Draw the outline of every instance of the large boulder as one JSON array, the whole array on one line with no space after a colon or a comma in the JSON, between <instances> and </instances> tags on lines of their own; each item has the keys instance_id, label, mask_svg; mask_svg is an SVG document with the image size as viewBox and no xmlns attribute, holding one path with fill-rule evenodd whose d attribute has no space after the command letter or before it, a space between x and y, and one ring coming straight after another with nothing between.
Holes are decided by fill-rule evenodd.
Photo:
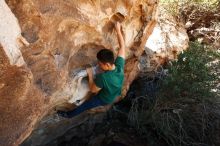
<instances>
[{"instance_id":1,"label":"large boulder","mask_svg":"<svg viewBox=\"0 0 220 146\"><path fill-rule=\"evenodd\" d=\"M122 99L128 90L130 85L138 74L140 67L139 62L145 52L147 53L147 62L150 62L151 68L151 60L161 63L160 60L168 57L161 54L157 51L148 51L159 42L154 40L155 44L146 42L151 35L156 35L158 39L165 36L159 36L155 29L162 23L161 19L162 13L158 13L158 0L107 0L103 1L97 0L90 1L82 0L73 1L69 0L5 0L12 11L4 11L6 17L10 16L9 20L15 16L18 22L14 20L7 25L0 25L6 28L4 33L6 36L9 32L9 28L12 24L16 29L11 42L15 42L17 36L22 45L17 45L8 53L7 45L3 44L1 39L6 37L0 37L0 42L4 45L0 49L2 59L0 65L4 67L0 71L1 75L0 80L0 93L1 97L0 106L1 113L0 130L0 145L17 145L21 143L34 131L26 144L31 145L45 144L45 142L58 136L71 127L76 126L89 118L84 116L75 120L68 121L60 119L57 120L53 113L55 108L75 108L67 102L87 98L89 92L86 78L79 81L72 76L74 71L83 68L89 64L96 64L96 53L101 49L105 47L111 49L116 54L119 46L113 24L117 21L121 22L127 50L125 70L125 79L122 96L117 99ZM177 52L186 49L187 39L187 35L182 27L175 25L170 30L174 30L174 34L178 33L184 35L185 39L184 45L168 46L164 46L163 50L167 50L168 53ZM0 3L0 7L7 7L6 3ZM170 26L169 17L166 21L166 26ZM17 61L13 56L17 56L22 61ZM177 35L175 41L179 40ZM168 35L170 31L165 31ZM177 23L173 20L173 24ZM0 22L5 19L0 19ZM161 23L157 24L157 21Z\"/></svg>"}]
</instances>

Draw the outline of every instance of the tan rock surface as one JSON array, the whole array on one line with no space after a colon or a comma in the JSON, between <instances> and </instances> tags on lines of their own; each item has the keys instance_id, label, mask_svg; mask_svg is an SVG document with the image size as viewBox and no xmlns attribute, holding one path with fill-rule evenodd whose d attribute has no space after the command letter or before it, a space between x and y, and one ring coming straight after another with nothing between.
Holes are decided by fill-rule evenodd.
<instances>
[{"instance_id":1,"label":"tan rock surface","mask_svg":"<svg viewBox=\"0 0 220 146\"><path fill-rule=\"evenodd\" d=\"M33 130L33 127L36 123L37 119L41 117L41 114L44 108L45 103L46 99L40 92L37 88L32 85L32 75L30 71L23 67L11 66L4 52L2 47L0 47L0 63L1 61L0 68L0 98L1 96L0 105L0 145L16 145L22 142L25 137Z\"/></svg>"},{"instance_id":2,"label":"tan rock surface","mask_svg":"<svg viewBox=\"0 0 220 146\"><path fill-rule=\"evenodd\" d=\"M0 78L0 110L3 118L0 122L1 129L4 129L0 134L2 145L18 145L29 136L33 129L46 114L53 114L53 109L60 107L69 108L65 103L76 94L77 85L77 81L73 79L71 75L74 70L96 62L96 54L101 48L105 47L110 49L117 53L118 45L116 34L114 30L114 22L121 21L127 49L127 57L125 69L125 80L123 92L123 96L118 99L122 99L128 90L130 85L137 75L139 71L138 66L140 57L144 51L146 42L152 33L157 21L157 0L94 0L90 1L84 0L79 0L75 1L69 0L5 0L18 20L21 30L22 36L27 40L30 45L20 48L22 55L27 66L23 67L10 66L3 51L1 53L4 59L0 65L4 67L0 71L2 75ZM41 124L43 127L34 128L37 134L33 136L33 141L38 141L39 135L43 137L40 141L44 142L48 135L48 131L51 131L50 137L59 135L63 125L67 130L68 128L62 120L55 121L54 123L48 122ZM83 80L82 85L79 91L81 97L88 93L88 89L87 82ZM40 128L46 129L44 134ZM62 126L56 130L56 125Z\"/></svg>"}]
</instances>

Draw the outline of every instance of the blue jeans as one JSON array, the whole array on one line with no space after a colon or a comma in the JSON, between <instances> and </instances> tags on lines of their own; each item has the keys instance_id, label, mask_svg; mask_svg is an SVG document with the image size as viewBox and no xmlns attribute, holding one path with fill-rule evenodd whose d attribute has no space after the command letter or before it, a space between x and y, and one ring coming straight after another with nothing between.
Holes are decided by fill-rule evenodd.
<instances>
[{"instance_id":1,"label":"blue jeans","mask_svg":"<svg viewBox=\"0 0 220 146\"><path fill-rule=\"evenodd\" d=\"M58 115L63 116L61 117L71 118L89 109L91 109L95 107L107 105L108 103L103 102L102 100L95 96L92 97L88 100L83 103L83 104L76 108L71 111L66 112L62 111L58 111L58 113L57 111Z\"/></svg>"}]
</instances>

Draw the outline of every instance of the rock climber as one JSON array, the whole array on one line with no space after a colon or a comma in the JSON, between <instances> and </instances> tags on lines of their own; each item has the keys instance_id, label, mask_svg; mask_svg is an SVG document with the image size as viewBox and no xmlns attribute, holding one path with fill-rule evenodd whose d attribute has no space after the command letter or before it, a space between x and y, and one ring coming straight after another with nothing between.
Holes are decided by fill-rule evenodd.
<instances>
[{"instance_id":1,"label":"rock climber","mask_svg":"<svg viewBox=\"0 0 220 146\"><path fill-rule=\"evenodd\" d=\"M121 93L122 88L124 79L124 75L125 55L125 44L123 36L121 30L121 25L118 21L115 25L115 29L116 31L119 44L119 48L116 60L114 60L114 55L112 51L108 49L104 49L100 50L97 54L98 64L100 68L105 72L102 73L97 75L95 79L93 79L93 72L91 68L86 68L88 76L90 92L95 93L95 95L78 107L70 111L64 112L66 111L57 111L58 115L66 118L70 118L75 116L87 110L91 109L95 107L108 105L112 103L113 103L117 96L119 96Z\"/></svg>"}]
</instances>

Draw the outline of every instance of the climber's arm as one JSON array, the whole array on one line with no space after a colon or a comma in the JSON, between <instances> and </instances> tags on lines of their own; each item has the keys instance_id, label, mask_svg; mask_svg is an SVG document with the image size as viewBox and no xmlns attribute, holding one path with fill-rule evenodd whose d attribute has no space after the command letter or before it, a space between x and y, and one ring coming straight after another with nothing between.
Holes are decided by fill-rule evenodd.
<instances>
[{"instance_id":1,"label":"climber's arm","mask_svg":"<svg viewBox=\"0 0 220 146\"><path fill-rule=\"evenodd\" d=\"M118 52L118 56L123 57L121 58L125 58L125 43L121 30L121 25L118 21L115 26L116 32L117 32L117 36L119 44L119 48L120 47Z\"/></svg>"},{"instance_id":2,"label":"climber's arm","mask_svg":"<svg viewBox=\"0 0 220 146\"><path fill-rule=\"evenodd\" d=\"M98 87L97 87L95 83L94 82L93 76L93 72L91 68L87 68L86 70L87 70L89 82L89 86L90 90L92 93L96 93L100 91L102 89Z\"/></svg>"}]
</instances>

